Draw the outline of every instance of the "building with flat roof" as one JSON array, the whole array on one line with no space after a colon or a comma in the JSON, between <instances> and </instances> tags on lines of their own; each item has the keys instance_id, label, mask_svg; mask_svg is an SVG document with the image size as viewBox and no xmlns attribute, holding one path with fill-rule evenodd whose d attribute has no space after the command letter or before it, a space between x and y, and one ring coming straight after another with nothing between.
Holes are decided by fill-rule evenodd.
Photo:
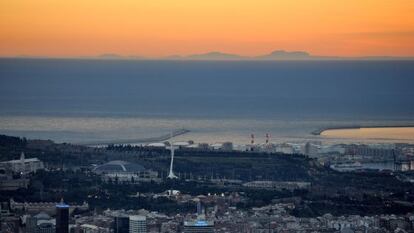
<instances>
[{"instance_id":1,"label":"building with flat roof","mask_svg":"<svg viewBox=\"0 0 414 233\"><path fill-rule=\"evenodd\" d=\"M56 205L56 233L68 233L69 231L69 205L66 204L62 202Z\"/></svg>"},{"instance_id":2,"label":"building with flat roof","mask_svg":"<svg viewBox=\"0 0 414 233\"><path fill-rule=\"evenodd\" d=\"M36 214L42 212L44 212L52 216L56 214L57 207L56 202L17 202L12 198L11 198L9 204L10 202L10 210L15 211L19 211L24 212L30 214ZM69 214L70 214L76 209L80 210L81 211L85 211L89 209L89 205L86 201L81 205L70 205L69 208Z\"/></svg>"},{"instance_id":3,"label":"building with flat roof","mask_svg":"<svg viewBox=\"0 0 414 233\"><path fill-rule=\"evenodd\" d=\"M56 232L55 225L55 220L51 218L48 214L42 212L38 214L33 216L28 216L26 219L26 233L54 233Z\"/></svg>"},{"instance_id":4,"label":"building with flat roof","mask_svg":"<svg viewBox=\"0 0 414 233\"><path fill-rule=\"evenodd\" d=\"M215 222L202 219L198 219L194 221L184 221L184 228L183 232L186 233L214 233L214 223Z\"/></svg>"},{"instance_id":5,"label":"building with flat roof","mask_svg":"<svg viewBox=\"0 0 414 233\"><path fill-rule=\"evenodd\" d=\"M146 216L138 215L133 215L129 216L129 233L146 233L147 231L147 223Z\"/></svg>"},{"instance_id":6,"label":"building with flat roof","mask_svg":"<svg viewBox=\"0 0 414 233\"><path fill-rule=\"evenodd\" d=\"M114 217L113 232L116 233L128 233L129 231L129 221L130 221L128 216L116 216Z\"/></svg>"}]
</instances>

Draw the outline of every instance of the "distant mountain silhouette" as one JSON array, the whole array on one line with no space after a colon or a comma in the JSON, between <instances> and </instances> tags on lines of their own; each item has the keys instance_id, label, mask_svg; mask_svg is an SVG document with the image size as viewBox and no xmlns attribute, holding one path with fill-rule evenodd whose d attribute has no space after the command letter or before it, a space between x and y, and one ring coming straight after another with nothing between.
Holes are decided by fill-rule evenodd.
<instances>
[{"instance_id":1,"label":"distant mountain silhouette","mask_svg":"<svg viewBox=\"0 0 414 233\"><path fill-rule=\"evenodd\" d=\"M290 52L282 50L278 50L274 51L269 54L261 56L255 57L256 59L271 60L287 60L306 59L311 59L312 57L308 52L300 51L294 51Z\"/></svg>"},{"instance_id":2,"label":"distant mountain silhouette","mask_svg":"<svg viewBox=\"0 0 414 233\"><path fill-rule=\"evenodd\" d=\"M213 52L211 52L202 54L198 54L190 55L184 58L188 59L205 60L239 60L244 59L246 58L239 55L223 53L215 51Z\"/></svg>"},{"instance_id":3,"label":"distant mountain silhouette","mask_svg":"<svg viewBox=\"0 0 414 233\"><path fill-rule=\"evenodd\" d=\"M248 60L252 61L257 60L271 61L273 60L277 61L288 60L375 60L379 61L384 60L414 60L414 57L379 56L367 56L351 57L329 56L321 56L313 55L305 51L294 51L276 50L268 54L257 56L243 56L235 54L225 53L218 51L214 51L205 53L188 55L186 56L177 54L163 57L148 57L133 55L125 56L114 53L106 53L95 56L70 57L76 59L97 59L120 60L236 60ZM61 57L31 56L24 55L20 55L8 58L26 58L39 59L46 58L50 59L57 58L63 58Z\"/></svg>"},{"instance_id":4,"label":"distant mountain silhouette","mask_svg":"<svg viewBox=\"0 0 414 233\"><path fill-rule=\"evenodd\" d=\"M107 53L99 55L95 58L101 59L118 60L118 59L127 60L147 60L148 58L141 56L132 55L128 56L125 56L113 53Z\"/></svg>"},{"instance_id":5,"label":"distant mountain silhouette","mask_svg":"<svg viewBox=\"0 0 414 233\"><path fill-rule=\"evenodd\" d=\"M219 52L216 51L202 54L198 54L186 56L179 56L178 59L191 60L193 59L198 60L414 60L414 57L405 57L383 56L369 56L351 57L329 56L318 56L312 55L305 51L294 51L276 50L268 54L260 56L254 56L250 57L246 56L242 56L235 54L231 54Z\"/></svg>"},{"instance_id":6,"label":"distant mountain silhouette","mask_svg":"<svg viewBox=\"0 0 414 233\"><path fill-rule=\"evenodd\" d=\"M186 56L181 57L177 57L177 59L192 60L300 60L323 59L335 59L334 57L330 57L314 56L310 55L308 52L302 51L291 51L277 50L268 54L260 56L252 56L250 57L246 56L242 56L235 54L231 54L219 52L218 51L201 54L197 54ZM171 59L175 59L172 56Z\"/></svg>"},{"instance_id":7,"label":"distant mountain silhouette","mask_svg":"<svg viewBox=\"0 0 414 233\"><path fill-rule=\"evenodd\" d=\"M120 55L113 53L104 53L106 54L102 54L98 56L98 58L109 59L123 59L124 57Z\"/></svg>"}]
</instances>

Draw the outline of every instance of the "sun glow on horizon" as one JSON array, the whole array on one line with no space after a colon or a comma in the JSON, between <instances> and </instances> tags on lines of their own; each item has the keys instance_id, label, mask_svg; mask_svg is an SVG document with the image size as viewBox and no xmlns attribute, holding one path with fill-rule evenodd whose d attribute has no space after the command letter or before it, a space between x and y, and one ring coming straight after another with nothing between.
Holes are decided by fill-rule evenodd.
<instances>
[{"instance_id":1,"label":"sun glow on horizon","mask_svg":"<svg viewBox=\"0 0 414 233\"><path fill-rule=\"evenodd\" d=\"M0 2L0 56L30 55L35 56L92 56L105 53L153 57L177 54L183 55L216 51L252 56L265 54L277 49L306 51L316 55L361 56L381 55L400 56L414 56L414 1L408 0L355 0L341 1L319 0L305 0L298 2L283 0L236 1L232 0L195 1L187 0L156 0L152 1L134 0L103 1L93 0L88 1L78 0L69 1L55 0L15 0Z\"/></svg>"}]
</instances>

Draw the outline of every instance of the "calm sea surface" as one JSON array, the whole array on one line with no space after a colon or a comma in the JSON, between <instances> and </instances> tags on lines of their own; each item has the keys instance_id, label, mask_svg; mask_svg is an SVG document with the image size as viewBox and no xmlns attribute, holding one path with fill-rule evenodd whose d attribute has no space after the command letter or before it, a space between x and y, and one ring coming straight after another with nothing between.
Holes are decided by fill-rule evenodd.
<instances>
[{"instance_id":1,"label":"calm sea surface","mask_svg":"<svg viewBox=\"0 0 414 233\"><path fill-rule=\"evenodd\" d=\"M414 124L414 61L347 61L247 62L163 61L62 60L39 59L0 59L0 133L35 138L53 139L59 142L82 142L104 140L140 139L162 135L174 129L187 128L192 132L174 140L190 140L208 142L232 141L238 143L248 143L251 132L255 134L258 142L263 141L265 133L270 133L274 142L282 141L299 142L306 140L320 140L330 143L339 139L310 135L312 131L327 127L351 126L396 125ZM383 141L394 142L379 135L373 139L365 138L360 139L350 138L339 140L372 142ZM413 140L401 138L397 141L413 142Z\"/></svg>"}]
</instances>

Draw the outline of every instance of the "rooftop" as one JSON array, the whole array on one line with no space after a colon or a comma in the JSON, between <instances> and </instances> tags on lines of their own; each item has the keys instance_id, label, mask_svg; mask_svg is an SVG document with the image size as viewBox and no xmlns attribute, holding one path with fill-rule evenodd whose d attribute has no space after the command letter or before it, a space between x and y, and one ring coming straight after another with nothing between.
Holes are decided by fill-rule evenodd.
<instances>
[{"instance_id":1,"label":"rooftop","mask_svg":"<svg viewBox=\"0 0 414 233\"><path fill-rule=\"evenodd\" d=\"M145 168L141 165L124 161L117 160L115 161L111 161L102 165L98 166L94 169L95 172L100 173L119 172L140 172L145 171Z\"/></svg>"},{"instance_id":2,"label":"rooftop","mask_svg":"<svg viewBox=\"0 0 414 233\"><path fill-rule=\"evenodd\" d=\"M37 158L28 158L30 159L26 159L20 160L21 159L16 160L12 160L0 162L3 163L17 163L26 162L24 163L31 162L39 162L41 161Z\"/></svg>"},{"instance_id":3,"label":"rooftop","mask_svg":"<svg viewBox=\"0 0 414 233\"><path fill-rule=\"evenodd\" d=\"M184 221L184 226L190 226L201 227L214 226L214 222L213 221L203 220L198 219L200 220L190 221Z\"/></svg>"}]
</instances>

